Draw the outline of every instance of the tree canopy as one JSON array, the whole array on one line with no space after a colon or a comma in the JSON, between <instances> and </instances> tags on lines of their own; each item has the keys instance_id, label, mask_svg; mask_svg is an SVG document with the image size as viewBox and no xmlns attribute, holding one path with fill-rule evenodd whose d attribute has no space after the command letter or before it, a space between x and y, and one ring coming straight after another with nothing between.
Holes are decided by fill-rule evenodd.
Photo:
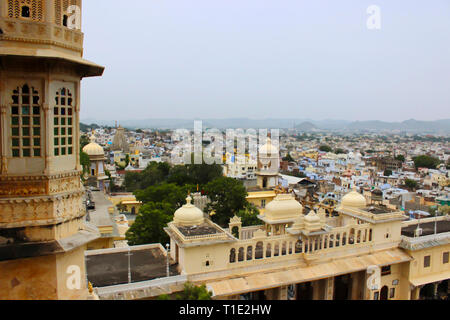
<instances>
[{"instance_id":1,"label":"tree canopy","mask_svg":"<svg viewBox=\"0 0 450 320\"><path fill-rule=\"evenodd\" d=\"M330 146L326 145L321 145L319 148L320 151L325 152L331 152L332 150L332 148Z\"/></svg>"},{"instance_id":2,"label":"tree canopy","mask_svg":"<svg viewBox=\"0 0 450 320\"><path fill-rule=\"evenodd\" d=\"M245 209L247 205L246 196L247 196L247 192L241 181L226 177L220 177L208 183L204 188L206 193L211 201L207 206L206 210L210 213L214 210L215 214L210 218L215 222L222 226L227 225L230 219L240 211Z\"/></svg>"},{"instance_id":3,"label":"tree canopy","mask_svg":"<svg viewBox=\"0 0 450 320\"><path fill-rule=\"evenodd\" d=\"M405 182L406 187L413 190L413 189L417 188L418 185L416 181L410 179L406 179Z\"/></svg>"},{"instance_id":4,"label":"tree canopy","mask_svg":"<svg viewBox=\"0 0 450 320\"><path fill-rule=\"evenodd\" d=\"M159 243L166 244L170 239L163 229L173 219L174 207L170 204L161 202L157 203L151 202L152 203L145 204L141 207L135 221L126 233L126 238L130 246L154 243Z\"/></svg>"},{"instance_id":5,"label":"tree canopy","mask_svg":"<svg viewBox=\"0 0 450 320\"><path fill-rule=\"evenodd\" d=\"M223 177L223 170L221 166L216 164L212 165L203 164L181 165L171 166L166 163L161 163L151 162L143 172L126 172L124 184L127 191L132 192L139 189L144 189L150 186L165 182L170 183L174 183L180 186L183 186L187 184L198 185L196 184L203 185L219 177Z\"/></svg>"},{"instance_id":6,"label":"tree canopy","mask_svg":"<svg viewBox=\"0 0 450 320\"><path fill-rule=\"evenodd\" d=\"M212 292L208 291L205 285L197 286L189 282L187 282L184 286L184 290L180 293L176 295L176 300L211 300L212 294ZM171 300L170 296L165 294L163 295L158 296L158 300Z\"/></svg>"},{"instance_id":7,"label":"tree canopy","mask_svg":"<svg viewBox=\"0 0 450 320\"><path fill-rule=\"evenodd\" d=\"M440 162L440 160L436 158L426 155L422 155L420 156L414 157L413 159L416 169L419 168L424 168L435 169Z\"/></svg>"}]
</instances>

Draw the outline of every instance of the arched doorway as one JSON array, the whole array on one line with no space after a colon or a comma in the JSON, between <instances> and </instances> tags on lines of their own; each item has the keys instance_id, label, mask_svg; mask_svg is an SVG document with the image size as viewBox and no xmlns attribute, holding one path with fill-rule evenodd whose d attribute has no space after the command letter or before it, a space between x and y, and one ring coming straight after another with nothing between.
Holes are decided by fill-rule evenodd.
<instances>
[{"instance_id":1,"label":"arched doorway","mask_svg":"<svg viewBox=\"0 0 450 320\"><path fill-rule=\"evenodd\" d=\"M388 300L388 291L389 291L387 286L383 286L380 292L380 300Z\"/></svg>"},{"instance_id":2,"label":"arched doorway","mask_svg":"<svg viewBox=\"0 0 450 320\"><path fill-rule=\"evenodd\" d=\"M131 209L131 214L134 215L136 214L136 208L133 206Z\"/></svg>"},{"instance_id":3,"label":"arched doorway","mask_svg":"<svg viewBox=\"0 0 450 320\"><path fill-rule=\"evenodd\" d=\"M263 179L263 186L261 187L266 188L267 188L267 179L265 176Z\"/></svg>"}]
</instances>

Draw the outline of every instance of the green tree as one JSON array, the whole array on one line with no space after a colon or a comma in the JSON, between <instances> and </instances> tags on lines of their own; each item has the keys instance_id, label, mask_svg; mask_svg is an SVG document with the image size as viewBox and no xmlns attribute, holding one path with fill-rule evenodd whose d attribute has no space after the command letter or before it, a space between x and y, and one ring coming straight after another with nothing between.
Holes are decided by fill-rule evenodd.
<instances>
[{"instance_id":1,"label":"green tree","mask_svg":"<svg viewBox=\"0 0 450 320\"><path fill-rule=\"evenodd\" d=\"M440 162L440 160L436 158L426 155L420 155L422 156L414 157L413 159L416 169L419 168L424 168L435 169Z\"/></svg>"},{"instance_id":2,"label":"green tree","mask_svg":"<svg viewBox=\"0 0 450 320\"><path fill-rule=\"evenodd\" d=\"M405 157L402 155L398 155L394 158L397 160L403 162L405 162Z\"/></svg>"},{"instance_id":3,"label":"green tree","mask_svg":"<svg viewBox=\"0 0 450 320\"><path fill-rule=\"evenodd\" d=\"M347 152L341 148L339 148L335 150L334 153L337 154L346 154Z\"/></svg>"},{"instance_id":4,"label":"green tree","mask_svg":"<svg viewBox=\"0 0 450 320\"><path fill-rule=\"evenodd\" d=\"M80 163L82 167L83 172L83 176L85 173L89 173L90 164L90 160L88 154L84 152L80 149Z\"/></svg>"},{"instance_id":5,"label":"green tree","mask_svg":"<svg viewBox=\"0 0 450 320\"><path fill-rule=\"evenodd\" d=\"M207 290L205 285L204 284L200 286L196 286L189 282L188 282L186 283L185 283L183 292L177 295L177 300L211 300L212 294L213 293Z\"/></svg>"},{"instance_id":6,"label":"green tree","mask_svg":"<svg viewBox=\"0 0 450 320\"><path fill-rule=\"evenodd\" d=\"M330 146L326 145L321 145L319 148L320 151L325 152L331 152L332 150L332 148Z\"/></svg>"},{"instance_id":7,"label":"green tree","mask_svg":"<svg viewBox=\"0 0 450 320\"><path fill-rule=\"evenodd\" d=\"M287 157L282 158L283 161L294 162L295 162L295 161L289 153L285 156Z\"/></svg>"},{"instance_id":8,"label":"green tree","mask_svg":"<svg viewBox=\"0 0 450 320\"><path fill-rule=\"evenodd\" d=\"M386 169L383 174L385 177L388 177L392 175L392 170L388 169Z\"/></svg>"},{"instance_id":9,"label":"green tree","mask_svg":"<svg viewBox=\"0 0 450 320\"><path fill-rule=\"evenodd\" d=\"M80 148L83 149L86 145L90 143L90 140L88 136L86 135L81 135L80 140Z\"/></svg>"},{"instance_id":10,"label":"green tree","mask_svg":"<svg viewBox=\"0 0 450 320\"><path fill-rule=\"evenodd\" d=\"M241 210L245 209L247 204L246 198L247 192L241 181L226 177L220 177L208 183L205 187L206 193L211 201L207 206L206 210L210 213L213 211L216 213L212 216L212 220L222 226L226 226L228 223L230 218L237 214Z\"/></svg>"},{"instance_id":11,"label":"green tree","mask_svg":"<svg viewBox=\"0 0 450 320\"><path fill-rule=\"evenodd\" d=\"M405 182L405 184L407 188L412 190L416 189L418 184L417 183L416 181L410 179L406 179Z\"/></svg>"},{"instance_id":12,"label":"green tree","mask_svg":"<svg viewBox=\"0 0 450 320\"><path fill-rule=\"evenodd\" d=\"M126 233L126 238L130 246L157 243L166 244L170 239L163 229L163 228L167 226L167 223L173 220L174 206L168 203L152 203L145 204L141 207L135 221Z\"/></svg>"},{"instance_id":13,"label":"green tree","mask_svg":"<svg viewBox=\"0 0 450 320\"><path fill-rule=\"evenodd\" d=\"M125 175L124 185L126 190L129 192L133 192L139 189L144 189L151 186L161 183L167 180L168 172L169 174L170 166L166 163L160 163L152 162L141 172L127 172Z\"/></svg>"},{"instance_id":14,"label":"green tree","mask_svg":"<svg viewBox=\"0 0 450 320\"><path fill-rule=\"evenodd\" d=\"M239 211L236 215L241 218L242 226L244 227L248 226L261 225L261 220L257 217L260 213L257 207L250 203L247 203L247 204L244 209Z\"/></svg>"},{"instance_id":15,"label":"green tree","mask_svg":"<svg viewBox=\"0 0 450 320\"><path fill-rule=\"evenodd\" d=\"M195 186L193 185L189 185L179 186L173 183L172 184L166 183L162 183L162 184L151 186L143 190L136 190L134 194L137 200L143 202L144 204L149 203L167 203L171 205L175 210L181 206L186 203L186 198L189 192L194 190Z\"/></svg>"}]
</instances>

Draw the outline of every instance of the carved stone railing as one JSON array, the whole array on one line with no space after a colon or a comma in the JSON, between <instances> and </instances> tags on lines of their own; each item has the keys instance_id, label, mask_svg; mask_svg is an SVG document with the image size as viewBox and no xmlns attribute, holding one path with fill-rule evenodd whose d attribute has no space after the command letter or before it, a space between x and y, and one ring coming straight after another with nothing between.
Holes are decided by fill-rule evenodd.
<instances>
[{"instance_id":1,"label":"carved stone railing","mask_svg":"<svg viewBox=\"0 0 450 320\"><path fill-rule=\"evenodd\" d=\"M245 264L253 264L260 260L265 262L275 260L288 259L295 256L304 258L308 260L313 259L321 255L340 250L344 248L355 248L370 247L373 243L373 236L370 224L364 224L360 225L353 225L331 229L328 233L301 239L297 236L288 234L277 236L266 236L264 230L260 230L254 231L253 238L238 241L230 246L230 252L228 266L235 266Z\"/></svg>"},{"instance_id":2,"label":"carved stone railing","mask_svg":"<svg viewBox=\"0 0 450 320\"><path fill-rule=\"evenodd\" d=\"M83 47L83 34L81 31L70 29L69 28L47 23L32 21L28 21L10 18L2 18L0 21L0 28L4 32L0 36L0 41L15 41L43 45L52 45L78 52L78 56L82 55Z\"/></svg>"}]
</instances>

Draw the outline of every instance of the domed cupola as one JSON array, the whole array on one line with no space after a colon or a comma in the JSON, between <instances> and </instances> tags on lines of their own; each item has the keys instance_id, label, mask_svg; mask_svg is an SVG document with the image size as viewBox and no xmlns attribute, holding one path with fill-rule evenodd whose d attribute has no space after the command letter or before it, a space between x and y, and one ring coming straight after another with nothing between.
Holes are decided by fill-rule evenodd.
<instances>
[{"instance_id":1,"label":"domed cupola","mask_svg":"<svg viewBox=\"0 0 450 320\"><path fill-rule=\"evenodd\" d=\"M354 190L344 196L341 201L341 206L348 207L359 208L363 208L367 205L365 197L359 193L358 193L355 188Z\"/></svg>"},{"instance_id":2,"label":"domed cupola","mask_svg":"<svg viewBox=\"0 0 450 320\"><path fill-rule=\"evenodd\" d=\"M302 214L302 205L290 194L278 194L266 207L264 214L265 219L272 222L289 220L296 221Z\"/></svg>"},{"instance_id":3,"label":"domed cupola","mask_svg":"<svg viewBox=\"0 0 450 320\"><path fill-rule=\"evenodd\" d=\"M273 145L271 140L269 137L267 140L267 143L263 145L259 148L259 151L260 155L267 156L274 156L278 157L279 153L279 151L277 147Z\"/></svg>"},{"instance_id":4,"label":"domed cupola","mask_svg":"<svg viewBox=\"0 0 450 320\"><path fill-rule=\"evenodd\" d=\"M180 225L185 226L193 226L200 225L204 223L204 215L202 211L191 203L193 199L189 195L186 199L187 203L180 208L175 212L173 222Z\"/></svg>"},{"instance_id":5,"label":"domed cupola","mask_svg":"<svg viewBox=\"0 0 450 320\"><path fill-rule=\"evenodd\" d=\"M85 146L82 150L89 156L104 156L104 151L102 147L98 144L95 141L95 136L93 135L91 135L90 140L91 142Z\"/></svg>"}]
</instances>

